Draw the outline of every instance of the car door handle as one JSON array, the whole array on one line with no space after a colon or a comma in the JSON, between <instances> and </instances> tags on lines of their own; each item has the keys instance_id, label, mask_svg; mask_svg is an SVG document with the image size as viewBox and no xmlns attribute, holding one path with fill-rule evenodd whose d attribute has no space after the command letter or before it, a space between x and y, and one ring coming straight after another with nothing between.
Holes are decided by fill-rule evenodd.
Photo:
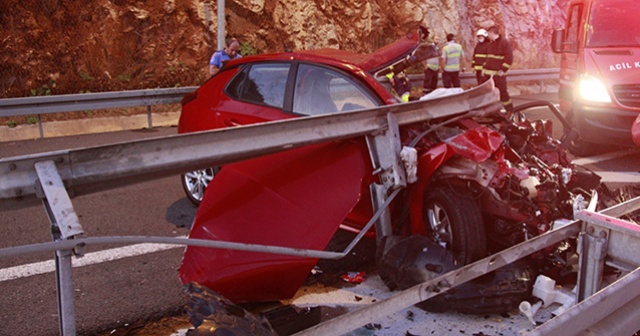
<instances>
[{"instance_id":1,"label":"car door handle","mask_svg":"<svg viewBox=\"0 0 640 336\"><path fill-rule=\"evenodd\" d=\"M231 127L232 126L242 126L242 124L236 119L225 119L224 122L225 126Z\"/></svg>"}]
</instances>

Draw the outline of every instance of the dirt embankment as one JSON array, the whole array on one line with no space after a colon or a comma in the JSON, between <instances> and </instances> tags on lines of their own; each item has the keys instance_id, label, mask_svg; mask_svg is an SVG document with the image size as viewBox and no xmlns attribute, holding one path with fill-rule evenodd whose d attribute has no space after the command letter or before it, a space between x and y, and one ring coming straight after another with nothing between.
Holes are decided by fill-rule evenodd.
<instances>
[{"instance_id":1,"label":"dirt embankment","mask_svg":"<svg viewBox=\"0 0 640 336\"><path fill-rule=\"evenodd\" d=\"M217 0L174 0L152 1L116 0L66 1L4 0L0 2L0 98L169 87L199 85L208 77L206 69L209 58L217 45ZM514 68L554 67L556 60L548 47L551 31L564 21L564 0L552 5L531 0L512 2L489 0L464 0L453 3L436 0L412 0L401 3L375 0L338 0L330 2L322 0L237 0L226 2L225 18L227 35L237 37L245 43L245 47L259 53L282 51L285 45L290 49L337 48L361 52L369 52L394 40L419 24L427 25L435 35L443 36L449 32L455 33L468 54L464 61L468 63L475 41L474 35L477 28L498 25L505 27L505 34L512 40L516 55Z\"/></svg>"}]
</instances>

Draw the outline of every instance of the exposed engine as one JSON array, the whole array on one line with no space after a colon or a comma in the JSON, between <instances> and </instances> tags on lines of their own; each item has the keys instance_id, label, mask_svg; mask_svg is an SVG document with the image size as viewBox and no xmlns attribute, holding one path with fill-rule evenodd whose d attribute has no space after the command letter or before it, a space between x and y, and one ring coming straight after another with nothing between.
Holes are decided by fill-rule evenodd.
<instances>
[{"instance_id":1,"label":"exposed engine","mask_svg":"<svg viewBox=\"0 0 640 336\"><path fill-rule=\"evenodd\" d=\"M574 219L574 212L586 208L595 190L600 187L600 177L594 173L572 164L560 142L551 137L552 121L528 121L524 117L510 118L499 114L492 119L459 117L452 120L409 128L404 135L405 143L414 145L423 158L422 164L440 165L431 176L424 194L444 188L451 195L460 197L461 205L449 203L449 211L456 212L455 208L470 205L462 200L471 199L477 204L482 218L479 222L483 229L468 231L460 226L478 225L469 221L454 225L455 215L439 224L449 221L449 229L428 234L434 241L456 257L458 267L546 232L553 228L554 223L565 223ZM537 274L542 273L564 276L572 272L570 257L575 256L575 241L567 241L533 255L528 260L454 289L426 302L422 307L431 310L453 309L470 313L505 312L527 297ZM382 276L390 287L407 288L421 281L395 274L395 270L407 269L407 274L419 273L420 263L411 263L395 255L425 254L417 250L411 253L401 250L408 247L388 241L385 247L389 252L379 259ZM455 235L467 234L486 233L486 253L469 260L468 255L481 249L480 245L474 251L467 248L474 240L462 241L462 247L455 248ZM422 275L422 282L441 273ZM446 210L447 206L445 201L441 207ZM466 259L459 257L462 250ZM426 260L433 260L425 255Z\"/></svg>"},{"instance_id":2,"label":"exposed engine","mask_svg":"<svg viewBox=\"0 0 640 336\"><path fill-rule=\"evenodd\" d=\"M459 179L465 181L467 188L480 203L487 229L491 250L497 251L551 230L554 221L573 219L573 211L586 208L592 192L600 186L600 177L584 168L573 165L558 140L551 138L552 122L547 120L531 122L527 120L514 121L505 118L501 123L489 124L505 138L490 157L480 162L463 150L456 151L457 155L435 173L432 178L432 183ZM449 126L433 133L423 142L432 144L445 143L455 147L456 137L451 134L461 134L471 127L485 127L487 124L474 123L470 120L465 120L462 126Z\"/></svg>"}]
</instances>

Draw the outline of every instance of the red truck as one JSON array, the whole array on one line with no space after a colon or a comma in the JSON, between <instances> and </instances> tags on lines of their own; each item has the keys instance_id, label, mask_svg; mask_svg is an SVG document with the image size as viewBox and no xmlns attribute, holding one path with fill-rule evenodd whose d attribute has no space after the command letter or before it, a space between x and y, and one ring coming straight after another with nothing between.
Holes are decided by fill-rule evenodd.
<instances>
[{"instance_id":1,"label":"red truck","mask_svg":"<svg viewBox=\"0 0 640 336\"><path fill-rule=\"evenodd\" d=\"M553 34L552 43L553 52L561 54L559 99L560 109L578 132L578 137L573 140L570 147L572 153L581 156L592 154L604 144L624 145L633 146L631 127L640 112L640 19L640 0L571 0L569 5L565 29L557 29Z\"/></svg>"}]
</instances>

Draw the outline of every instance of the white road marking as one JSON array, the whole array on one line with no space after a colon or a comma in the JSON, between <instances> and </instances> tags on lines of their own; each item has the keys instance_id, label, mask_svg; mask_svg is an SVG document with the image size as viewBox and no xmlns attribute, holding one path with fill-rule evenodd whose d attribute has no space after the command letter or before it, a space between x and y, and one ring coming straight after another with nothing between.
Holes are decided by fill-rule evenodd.
<instances>
[{"instance_id":1,"label":"white road marking","mask_svg":"<svg viewBox=\"0 0 640 336\"><path fill-rule=\"evenodd\" d=\"M598 171L594 173L597 173L602 178L601 182L608 183L640 183L640 172L624 171L613 172L607 171Z\"/></svg>"},{"instance_id":2,"label":"white road marking","mask_svg":"<svg viewBox=\"0 0 640 336\"><path fill-rule=\"evenodd\" d=\"M141 255L156 252L184 247L180 245L166 244L157 244L145 243L110 249L85 254L83 257L73 259L72 263L74 267L79 267ZM0 282L12 280L30 276L48 273L55 271L55 260L51 260L0 269ZM186 238L186 236L181 236L180 238Z\"/></svg>"},{"instance_id":3,"label":"white road marking","mask_svg":"<svg viewBox=\"0 0 640 336\"><path fill-rule=\"evenodd\" d=\"M616 152L608 153L601 155L576 159L572 161L573 164L580 165L586 165L614 159L633 154L638 152L638 149L632 148Z\"/></svg>"}]
</instances>

